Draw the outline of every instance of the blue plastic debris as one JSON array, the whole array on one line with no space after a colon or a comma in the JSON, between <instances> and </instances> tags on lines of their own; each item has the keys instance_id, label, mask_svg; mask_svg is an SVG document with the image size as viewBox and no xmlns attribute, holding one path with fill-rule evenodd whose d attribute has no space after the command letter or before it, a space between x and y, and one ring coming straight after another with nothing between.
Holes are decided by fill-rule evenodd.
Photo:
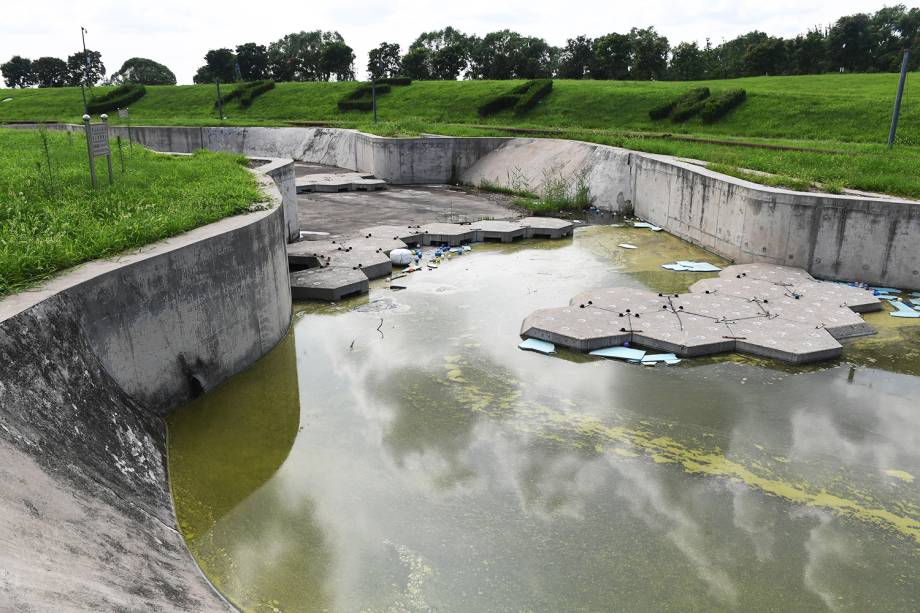
<instances>
[{"instance_id":1,"label":"blue plastic debris","mask_svg":"<svg viewBox=\"0 0 920 613\"><path fill-rule=\"evenodd\" d=\"M900 294L902 291L894 288L880 287L872 287L870 288L876 295L883 294Z\"/></svg>"},{"instance_id":2,"label":"blue plastic debris","mask_svg":"<svg viewBox=\"0 0 920 613\"><path fill-rule=\"evenodd\" d=\"M642 365L654 365L658 363L664 363L668 365L673 365L678 364L682 361L675 354L671 353L665 354L648 354L641 359Z\"/></svg>"},{"instance_id":3,"label":"blue plastic debris","mask_svg":"<svg viewBox=\"0 0 920 613\"><path fill-rule=\"evenodd\" d=\"M518 345L519 348L523 350L534 351L545 354L551 354L555 353L555 345L549 342L537 339L527 339Z\"/></svg>"},{"instance_id":4,"label":"blue plastic debris","mask_svg":"<svg viewBox=\"0 0 920 613\"><path fill-rule=\"evenodd\" d=\"M920 298L913 298L909 300L913 305L918 306L920 306Z\"/></svg>"},{"instance_id":5,"label":"blue plastic debris","mask_svg":"<svg viewBox=\"0 0 920 613\"><path fill-rule=\"evenodd\" d=\"M662 228L654 225L647 222L636 222L632 224L634 228L645 228L649 229L654 232L662 231Z\"/></svg>"},{"instance_id":6,"label":"blue plastic debris","mask_svg":"<svg viewBox=\"0 0 920 613\"><path fill-rule=\"evenodd\" d=\"M898 301L892 301L888 303L898 310L898 311L889 313L890 316L900 318L920 318L920 311L915 310L905 303Z\"/></svg>"},{"instance_id":7,"label":"blue plastic debris","mask_svg":"<svg viewBox=\"0 0 920 613\"><path fill-rule=\"evenodd\" d=\"M645 351L619 346L600 349L590 352L590 355L614 359L619 359L640 361L645 357L646 353Z\"/></svg>"}]
</instances>

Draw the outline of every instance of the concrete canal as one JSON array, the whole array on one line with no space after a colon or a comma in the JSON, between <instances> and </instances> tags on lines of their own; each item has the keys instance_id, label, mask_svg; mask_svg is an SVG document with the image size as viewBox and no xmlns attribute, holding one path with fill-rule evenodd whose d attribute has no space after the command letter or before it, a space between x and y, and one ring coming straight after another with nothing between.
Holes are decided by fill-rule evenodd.
<instances>
[{"instance_id":1,"label":"concrete canal","mask_svg":"<svg viewBox=\"0 0 920 613\"><path fill-rule=\"evenodd\" d=\"M920 325L879 312L866 317L880 334L846 342L842 360L799 368L733 354L651 368L568 353L546 356L518 350L520 321L534 309L559 305L586 288L619 285L679 293L706 274L664 271L659 264L680 259L722 261L667 234L629 228L592 227L579 230L571 240L475 246L473 253L399 280L400 292L374 282L370 295L331 305L300 304L288 337L267 357L169 418L169 470L180 528L205 574L234 604L247 611L746 611L906 611L920 608L920 468Z\"/></svg>"}]
</instances>

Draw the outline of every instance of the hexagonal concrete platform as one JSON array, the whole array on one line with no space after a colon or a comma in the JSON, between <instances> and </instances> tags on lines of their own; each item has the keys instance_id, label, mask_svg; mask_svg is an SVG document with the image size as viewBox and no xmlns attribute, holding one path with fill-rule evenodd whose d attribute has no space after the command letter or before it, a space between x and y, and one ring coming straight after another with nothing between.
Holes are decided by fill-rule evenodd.
<instances>
[{"instance_id":1,"label":"hexagonal concrete platform","mask_svg":"<svg viewBox=\"0 0 920 613\"><path fill-rule=\"evenodd\" d=\"M366 280L387 276L393 270L388 254L394 249L415 246L448 245L452 247L485 240L497 240L507 243L519 238L534 236L558 239L570 235L575 225L560 219L533 217L517 221L486 220L470 224L438 223L410 226L379 225L362 229L358 236L342 239L298 242L287 246L289 265L296 271L292 275L292 293L296 299L337 300L342 296L367 290ZM356 283L358 277L341 273L341 271L358 271L365 277L365 284ZM320 270L340 271L324 273L316 272Z\"/></svg>"},{"instance_id":2,"label":"hexagonal concrete platform","mask_svg":"<svg viewBox=\"0 0 920 613\"><path fill-rule=\"evenodd\" d=\"M836 357L843 351L838 339L874 333L857 313L882 309L882 303L869 291L841 284L817 281L804 270L765 264L748 264L727 267L717 277L699 281L690 287L690 293L675 295L656 294L650 291L625 288L592 290L575 296L568 307L538 310L527 317L522 324L521 336L548 341L580 352L628 343L689 357L732 351L737 351L794 363L812 362Z\"/></svg>"},{"instance_id":3,"label":"hexagonal concrete platform","mask_svg":"<svg viewBox=\"0 0 920 613\"><path fill-rule=\"evenodd\" d=\"M371 191L386 189L386 181L377 178L369 174L346 172L338 172L336 173L318 173L297 177L295 181L296 192L300 194L314 192Z\"/></svg>"}]
</instances>

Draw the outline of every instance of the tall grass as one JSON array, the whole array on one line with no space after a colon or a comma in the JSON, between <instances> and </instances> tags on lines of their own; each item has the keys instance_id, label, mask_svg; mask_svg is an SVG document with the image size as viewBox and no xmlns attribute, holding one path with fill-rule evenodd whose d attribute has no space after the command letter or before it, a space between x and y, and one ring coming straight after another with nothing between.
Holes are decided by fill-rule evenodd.
<instances>
[{"instance_id":1,"label":"tall grass","mask_svg":"<svg viewBox=\"0 0 920 613\"><path fill-rule=\"evenodd\" d=\"M94 191L90 184L84 136L42 131L0 130L0 296L25 288L59 271L86 261L111 255L174 235L227 216L247 211L251 205L264 199L254 178L244 167L245 158L237 155L203 152L187 157L175 157L156 154L137 146L125 146L123 154L130 159L122 173L116 172L114 186L108 187L101 164L100 188Z\"/></svg>"}]
</instances>

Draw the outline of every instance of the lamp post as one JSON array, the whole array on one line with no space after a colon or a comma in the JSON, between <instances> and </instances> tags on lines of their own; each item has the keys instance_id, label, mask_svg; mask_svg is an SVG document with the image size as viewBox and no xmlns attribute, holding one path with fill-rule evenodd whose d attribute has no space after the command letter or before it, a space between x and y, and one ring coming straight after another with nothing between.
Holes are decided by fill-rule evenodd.
<instances>
[{"instance_id":1,"label":"lamp post","mask_svg":"<svg viewBox=\"0 0 920 613\"><path fill-rule=\"evenodd\" d=\"M894 146L901 104L908 68L910 53L910 49L906 48L904 52L898 88L894 107L891 126L888 141L888 148L890 149Z\"/></svg>"},{"instance_id":2,"label":"lamp post","mask_svg":"<svg viewBox=\"0 0 920 613\"><path fill-rule=\"evenodd\" d=\"M88 60L85 41L85 35L88 31L85 27L81 26L81 37L84 54L84 78L80 85L84 108L84 113L87 113L87 104L85 90L85 85L88 81Z\"/></svg>"}]
</instances>

